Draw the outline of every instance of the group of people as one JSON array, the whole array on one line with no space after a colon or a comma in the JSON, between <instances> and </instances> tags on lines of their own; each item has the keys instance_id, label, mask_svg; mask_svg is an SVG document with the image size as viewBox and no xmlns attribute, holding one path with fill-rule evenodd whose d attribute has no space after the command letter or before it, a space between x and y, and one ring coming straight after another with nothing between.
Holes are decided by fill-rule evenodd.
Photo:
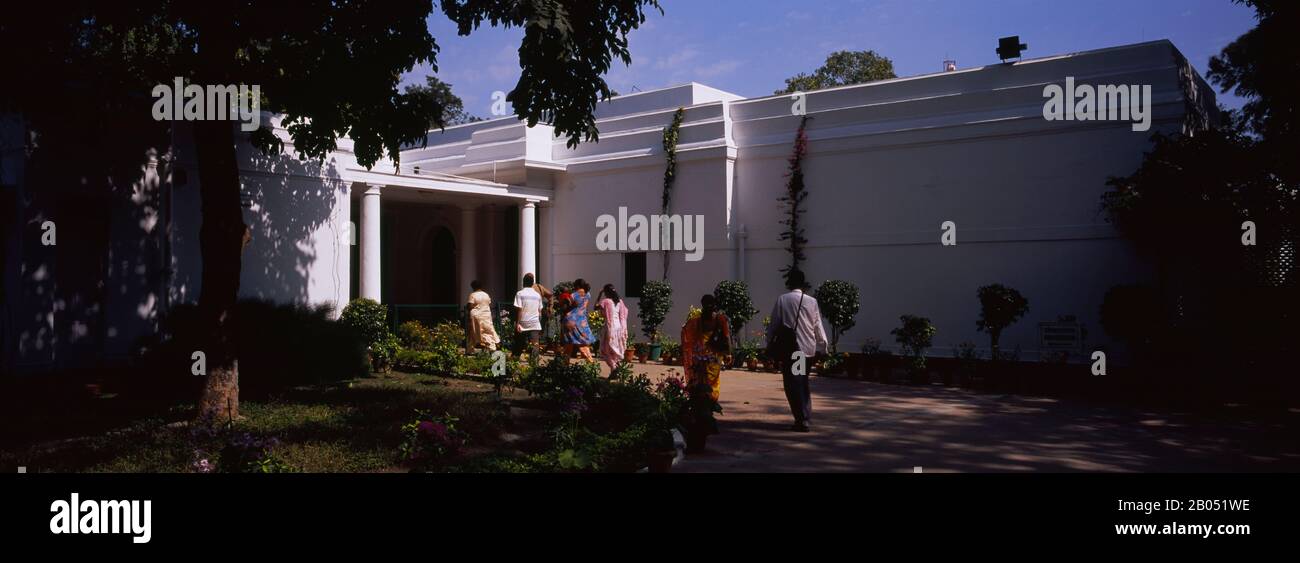
<instances>
[{"instance_id":1,"label":"group of people","mask_svg":"<svg viewBox=\"0 0 1300 563\"><path fill-rule=\"evenodd\" d=\"M779 296L773 306L766 335L768 353L781 365L784 391L795 420L793 431L810 432L812 408L806 360L825 350L828 342L816 299L804 293L808 288L805 275L795 268L786 274L787 292ZM572 290L556 295L529 273L524 275L522 287L515 295L513 305L517 311L514 330L518 350L538 354L540 341L552 315L558 315L561 341L567 356L596 362L591 347L598 341L587 320L591 301L590 284L581 278L574 281ZM704 390L714 402L720 398L721 370L732 361L732 340L729 320L711 293L700 299L701 313L688 319L681 331L682 357L688 388ZM613 371L624 361L628 335L627 322L628 308L612 284L606 284L595 298L604 320L598 358ZM469 321L467 351L472 353L477 346L494 351L501 341L492 322L491 299L476 279L467 303Z\"/></svg>"},{"instance_id":2,"label":"group of people","mask_svg":"<svg viewBox=\"0 0 1300 563\"><path fill-rule=\"evenodd\" d=\"M574 281L572 290L557 295L538 281L533 273L523 275L522 287L514 296L513 306L516 310L514 326L516 349L522 353L526 350L535 356L539 353L540 343L553 315L558 316L561 343L567 356L580 358L587 361L596 361L591 347L599 341L599 359L614 370L625 357L628 335L627 326L628 308L613 284L606 284L596 297L596 307L601 313L604 320L599 340L590 327L588 315L592 300L590 283L580 278ZM471 284L472 292L467 300L468 326L467 352L471 353L479 347L495 351L501 340L494 327L491 309L492 300L476 279Z\"/></svg>"}]
</instances>

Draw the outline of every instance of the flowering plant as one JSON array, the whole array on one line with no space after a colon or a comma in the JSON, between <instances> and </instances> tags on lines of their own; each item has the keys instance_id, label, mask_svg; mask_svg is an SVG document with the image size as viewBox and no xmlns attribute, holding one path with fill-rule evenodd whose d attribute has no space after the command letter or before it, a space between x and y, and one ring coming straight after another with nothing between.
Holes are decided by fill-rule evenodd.
<instances>
[{"instance_id":1,"label":"flowering plant","mask_svg":"<svg viewBox=\"0 0 1300 563\"><path fill-rule=\"evenodd\" d=\"M403 458L408 461L432 461L457 453L466 440L466 435L455 427L458 419L447 414L435 417L430 415L427 411L416 410L416 420L402 426L403 441L399 448Z\"/></svg>"}]
</instances>

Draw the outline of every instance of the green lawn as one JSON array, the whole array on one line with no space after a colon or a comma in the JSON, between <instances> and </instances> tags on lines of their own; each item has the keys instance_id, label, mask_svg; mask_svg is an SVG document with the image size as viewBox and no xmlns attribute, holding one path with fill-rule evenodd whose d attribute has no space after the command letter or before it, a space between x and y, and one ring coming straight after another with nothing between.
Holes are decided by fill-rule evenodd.
<instances>
[{"instance_id":1,"label":"green lawn","mask_svg":"<svg viewBox=\"0 0 1300 563\"><path fill-rule=\"evenodd\" d=\"M513 455L531 453L545 446L544 425L511 419L511 405L528 405L526 393L507 389L499 401L491 385L475 381L395 372L387 375L328 385L293 388L259 400L244 400L241 405L242 420L236 421L232 430L280 440L274 454L298 472L363 472L406 471L398 452L401 426L412 420L416 409L459 417L458 426L469 434L469 444L453 462L462 464L487 455ZM193 415L193 405L179 403L151 409L138 409L115 403L124 399L110 396L79 401L30 415L18 424L56 426L55 437L6 446L0 452L0 467L12 472L14 466L26 466L30 472L190 472L195 448L187 422Z\"/></svg>"}]
</instances>

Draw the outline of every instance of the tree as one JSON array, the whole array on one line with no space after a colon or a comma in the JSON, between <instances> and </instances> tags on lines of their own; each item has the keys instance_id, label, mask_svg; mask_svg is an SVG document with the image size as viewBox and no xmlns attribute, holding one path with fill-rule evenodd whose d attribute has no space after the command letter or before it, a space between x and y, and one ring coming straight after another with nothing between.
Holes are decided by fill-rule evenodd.
<instances>
[{"instance_id":1,"label":"tree","mask_svg":"<svg viewBox=\"0 0 1300 563\"><path fill-rule=\"evenodd\" d=\"M851 282L840 280L826 280L816 290L814 296L822 313L829 321L832 328L832 332L830 344L831 352L836 354L839 335L855 326L855 319L860 307L860 295L859 288Z\"/></svg>"},{"instance_id":2,"label":"tree","mask_svg":"<svg viewBox=\"0 0 1300 563\"><path fill-rule=\"evenodd\" d=\"M426 79L426 85L408 85L405 90L405 95L427 99L424 103L443 108L441 112L435 119L430 119L428 129L441 129L448 126L481 121L482 119L465 111L462 99L453 93L451 85L442 81L437 76L429 75Z\"/></svg>"},{"instance_id":3,"label":"tree","mask_svg":"<svg viewBox=\"0 0 1300 563\"><path fill-rule=\"evenodd\" d=\"M659 342L660 337L659 328L665 320L672 307L672 287L667 281L649 280L644 284L638 306L638 316L644 333L653 344Z\"/></svg>"},{"instance_id":4,"label":"tree","mask_svg":"<svg viewBox=\"0 0 1300 563\"><path fill-rule=\"evenodd\" d=\"M812 74L802 73L787 79L785 88L774 93L785 94L796 92L804 92L839 86L858 84L880 80L896 78L892 61L888 58L868 49L864 51L837 51L830 54L822 66L814 70Z\"/></svg>"},{"instance_id":5,"label":"tree","mask_svg":"<svg viewBox=\"0 0 1300 563\"><path fill-rule=\"evenodd\" d=\"M738 347L741 341L741 331L745 324L759 312L754 306L750 296L747 282L735 280L722 280L715 288L713 294L717 301L718 308L728 317L734 344Z\"/></svg>"},{"instance_id":6,"label":"tree","mask_svg":"<svg viewBox=\"0 0 1300 563\"><path fill-rule=\"evenodd\" d=\"M262 3L247 1L215 8L201 3L78 2L34 5L27 12L7 11L0 18L0 45L5 53L22 53L6 71L40 86L2 89L0 108L21 113L39 135L81 135L135 99L147 99L153 85L171 83L174 76L201 85L257 84L265 96L263 108L280 113L299 158L324 159L344 135L352 139L357 162L370 168L386 156L396 164L402 146L425 142L426 126L443 115L436 99L397 91L400 74L425 61L436 71L437 45L426 24L434 2L404 2L299 0ZM545 120L572 145L597 139L594 105L610 91L603 78L615 57L630 64L627 34L645 21L646 7L662 11L655 0L558 0L543 2L472 0L444 0L440 8L466 36L486 21L495 26L524 28L520 52L521 77L507 97L519 117L531 126ZM199 307L204 326L208 374L199 407L199 420L230 420L238 415L238 372L231 334L240 276L241 254L251 235L242 220L235 128L227 121L201 121L194 123L194 148L198 158L202 223L199 242L203 261ZM268 154L281 153L284 142L265 127L252 132L248 140ZM68 108L92 117L78 131Z\"/></svg>"},{"instance_id":7,"label":"tree","mask_svg":"<svg viewBox=\"0 0 1300 563\"><path fill-rule=\"evenodd\" d=\"M1297 164L1300 96L1294 86L1300 50L1293 38L1300 11L1291 3L1262 0L1244 0L1256 10L1258 25L1228 45L1211 60L1207 78L1224 92L1234 91L1248 100L1240 112L1222 111L1219 119L1172 135L1156 135L1139 169L1129 176L1111 178L1101 203L1109 221L1156 265L1155 289L1163 302L1154 310L1166 313L1160 333L1146 335L1139 344L1170 352L1192 348L1214 354L1243 372L1242 364L1286 361L1279 353L1289 347L1288 335L1300 315L1300 269L1293 258L1300 241L1300 168ZM1243 244L1248 220L1256 230L1256 245ZM1213 362L1202 362L1190 367L1213 371Z\"/></svg>"},{"instance_id":8,"label":"tree","mask_svg":"<svg viewBox=\"0 0 1300 563\"><path fill-rule=\"evenodd\" d=\"M1017 290L998 284L992 284L978 288L977 294L981 307L980 317L977 321L977 330L990 333L991 343L991 358L995 360L1000 359L999 346L1000 336L1003 330L1023 317L1029 311L1028 302Z\"/></svg>"}]
</instances>

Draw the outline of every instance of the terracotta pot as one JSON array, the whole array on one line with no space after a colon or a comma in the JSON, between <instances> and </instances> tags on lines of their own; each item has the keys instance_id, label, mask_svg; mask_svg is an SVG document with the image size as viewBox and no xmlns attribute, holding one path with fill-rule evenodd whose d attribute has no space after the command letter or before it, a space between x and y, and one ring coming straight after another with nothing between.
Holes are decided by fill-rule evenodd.
<instances>
[{"instance_id":1,"label":"terracotta pot","mask_svg":"<svg viewBox=\"0 0 1300 563\"><path fill-rule=\"evenodd\" d=\"M628 348L625 352L624 357L625 361L630 362L634 360L637 356L635 350Z\"/></svg>"},{"instance_id":2,"label":"terracotta pot","mask_svg":"<svg viewBox=\"0 0 1300 563\"><path fill-rule=\"evenodd\" d=\"M676 456L676 450L651 451L648 456L648 467L650 473L671 473L672 463Z\"/></svg>"},{"instance_id":3,"label":"terracotta pot","mask_svg":"<svg viewBox=\"0 0 1300 563\"><path fill-rule=\"evenodd\" d=\"M746 361L746 367L751 371L756 371L759 362L755 359L751 358Z\"/></svg>"}]
</instances>

